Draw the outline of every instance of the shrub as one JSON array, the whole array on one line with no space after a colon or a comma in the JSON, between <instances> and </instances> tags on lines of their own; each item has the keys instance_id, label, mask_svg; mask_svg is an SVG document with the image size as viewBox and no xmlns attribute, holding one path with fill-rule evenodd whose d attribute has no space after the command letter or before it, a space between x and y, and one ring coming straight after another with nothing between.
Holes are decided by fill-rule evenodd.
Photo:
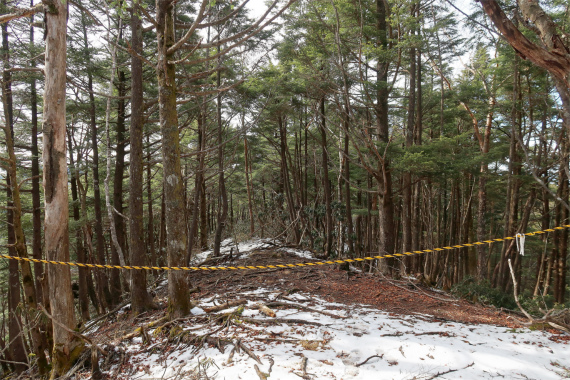
<instances>
[{"instance_id":1,"label":"shrub","mask_svg":"<svg viewBox=\"0 0 570 380\"><path fill-rule=\"evenodd\" d=\"M478 281L475 277L468 276L460 282L452 287L451 292L456 296L486 305L492 305L498 307L503 307L509 309L513 309L517 307L512 295L504 293L499 289L493 288L488 280Z\"/></svg>"}]
</instances>

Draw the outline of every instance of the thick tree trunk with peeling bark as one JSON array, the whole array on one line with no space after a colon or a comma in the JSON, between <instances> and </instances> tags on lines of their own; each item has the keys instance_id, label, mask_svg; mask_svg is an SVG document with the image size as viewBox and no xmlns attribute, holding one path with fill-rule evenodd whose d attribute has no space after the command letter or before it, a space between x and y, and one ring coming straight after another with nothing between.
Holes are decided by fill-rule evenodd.
<instances>
[{"instance_id":1,"label":"thick tree trunk with peeling bark","mask_svg":"<svg viewBox=\"0 0 570 380\"><path fill-rule=\"evenodd\" d=\"M43 180L45 207L45 248L48 260L69 261L68 208L68 179L66 153L66 136L65 109L67 11L66 2L54 1L46 14L46 29L45 76L43 138ZM75 327L75 321L70 269L66 266L50 265L47 269L49 280L49 297L53 318L59 323L53 323L53 331L54 345L52 355L52 378L56 378L65 374L83 349L83 343L73 334L64 328L60 324L72 331Z\"/></svg>"},{"instance_id":2,"label":"thick tree trunk with peeling bark","mask_svg":"<svg viewBox=\"0 0 570 380\"><path fill-rule=\"evenodd\" d=\"M175 60L174 54L168 54L168 49L174 45L175 38L174 27L174 2L170 0L156 0L157 20L158 58L157 71L159 90L160 123L162 136L162 143L166 232L166 247L168 259L168 266L184 266L187 249L184 192L181 171L178 122L176 100L175 65L170 62ZM190 310L189 288L187 274L182 271L169 271L168 280L168 288L169 298L168 313L170 318L174 319L188 314Z\"/></svg>"}]
</instances>

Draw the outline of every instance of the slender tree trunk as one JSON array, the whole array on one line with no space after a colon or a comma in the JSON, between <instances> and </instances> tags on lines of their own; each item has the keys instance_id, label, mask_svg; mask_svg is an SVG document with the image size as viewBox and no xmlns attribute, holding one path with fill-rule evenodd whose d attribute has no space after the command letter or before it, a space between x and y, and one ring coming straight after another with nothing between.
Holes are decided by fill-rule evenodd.
<instances>
[{"instance_id":1,"label":"slender tree trunk","mask_svg":"<svg viewBox=\"0 0 570 380\"><path fill-rule=\"evenodd\" d=\"M31 167L32 183L32 214L33 224L32 255L34 259L42 259L41 206L40 191L40 171L39 167L38 132L38 101L36 83L36 79L32 76L30 83L31 118L32 128L31 143L32 163ZM44 274L43 264L35 262L34 265L34 270L37 299L38 303L42 304L47 302L47 290L42 285ZM33 15L30 22L30 45L33 46L34 36ZM33 68L36 68L36 61L32 58L29 65ZM33 0L31 0L30 6L33 6Z\"/></svg>"},{"instance_id":2,"label":"slender tree trunk","mask_svg":"<svg viewBox=\"0 0 570 380\"><path fill-rule=\"evenodd\" d=\"M568 229L563 229L560 233L558 242L557 257L554 258L553 263L554 280L553 287L554 299L558 304L564 304L565 300L566 282L568 247L568 242L569 238ZM566 170L569 164L568 153L568 145L567 136L563 136L564 140L561 145L562 155L560 162L559 179L559 196L563 201L568 202L569 198L569 181ZM559 223L558 225L564 225L569 223L569 210L560 204L557 208Z\"/></svg>"},{"instance_id":3,"label":"slender tree trunk","mask_svg":"<svg viewBox=\"0 0 570 380\"><path fill-rule=\"evenodd\" d=\"M133 266L143 266L147 265L146 249L144 243L143 198L143 128L144 124L143 117L143 71L142 62L137 56L131 55L131 119L130 130L129 201L129 237L130 261ZM147 290L147 273L143 270L131 272L131 298L133 314L137 315L148 310L152 307L152 298ZM131 14L131 47L138 55L142 54L143 47L142 32L142 20L141 20L138 0L133 0ZM151 190L150 161L147 167L147 176L149 191L149 226L147 234L151 249L151 257L154 253L154 245L152 221L152 194ZM122 184L122 173L120 179Z\"/></svg>"},{"instance_id":4,"label":"slender tree trunk","mask_svg":"<svg viewBox=\"0 0 570 380\"><path fill-rule=\"evenodd\" d=\"M332 254L333 234L333 224L331 204L332 199L328 164L329 160L328 156L326 123L325 108L325 97L323 96L320 101L320 110L321 122L320 124L321 134L322 166L323 176L324 200L326 209L325 214L325 242L324 251L327 258Z\"/></svg>"},{"instance_id":5,"label":"slender tree trunk","mask_svg":"<svg viewBox=\"0 0 570 380\"><path fill-rule=\"evenodd\" d=\"M379 171L380 174L378 182L380 207L379 206L380 245L379 250L381 254L390 254L394 253L395 247L394 210L392 190L392 182L390 164L389 160L386 159L379 163ZM377 103L375 107L377 131L379 139L382 143L389 144L388 101L388 63L382 60L378 60L377 67ZM387 43L386 4L384 0L376 0L376 28L378 32L378 39L377 46L387 50ZM383 271L394 265L393 259L382 260Z\"/></svg>"},{"instance_id":6,"label":"slender tree trunk","mask_svg":"<svg viewBox=\"0 0 570 380\"><path fill-rule=\"evenodd\" d=\"M24 344L21 319L17 309L20 302L20 286L18 266L18 261L14 260L9 260L8 265L8 333L9 342L8 345L11 355L10 359L15 362L12 365L16 373L20 373L26 370L27 357ZM7 124L3 128L7 137L11 136L10 132L13 124L13 105L11 83L11 73L9 70L10 55L9 54L8 23L2 23L2 59L3 63L2 67L3 71L2 80L2 95L4 115ZM6 181L6 189L8 205L7 216L8 254L15 257L17 253L14 246L16 242L16 238L14 230L14 205L12 193L12 181L11 176L7 176ZM6 0L2 0L2 8L6 9ZM11 166L11 162L7 165Z\"/></svg>"},{"instance_id":7,"label":"slender tree trunk","mask_svg":"<svg viewBox=\"0 0 570 380\"><path fill-rule=\"evenodd\" d=\"M410 252L412 248L412 178L410 170L403 173L402 182L403 209L402 222L402 236L403 244L402 248L404 252ZM407 113L407 126L405 130L405 144L406 148L412 148L414 140L415 116L416 98L416 50L413 45L409 50L410 58L409 81L408 108ZM412 261L412 257L407 257L403 262L405 265L402 272L410 271ZM412 16L415 12L415 2L412 6ZM412 36L415 36L415 30L411 29Z\"/></svg>"},{"instance_id":8,"label":"slender tree trunk","mask_svg":"<svg viewBox=\"0 0 570 380\"><path fill-rule=\"evenodd\" d=\"M222 240L222 234L227 222L228 212L228 202L227 195L224 172L224 154L223 131L221 97L222 95L220 91L217 95L217 104L218 150L218 167L219 195L217 224L215 233L213 254L215 257L219 256L221 242ZM220 69L217 72L217 87L220 88L221 84ZM217 65L221 65L220 59ZM218 54L220 49L218 45Z\"/></svg>"},{"instance_id":9,"label":"slender tree trunk","mask_svg":"<svg viewBox=\"0 0 570 380\"><path fill-rule=\"evenodd\" d=\"M252 186L250 180L250 169L251 163L249 159L249 153L247 140L247 136L244 136L244 149L245 171L246 181L248 200L248 206L250 225L250 238L253 238L255 231L254 216L253 212L252 191ZM243 118L242 123L243 125Z\"/></svg>"},{"instance_id":10,"label":"slender tree trunk","mask_svg":"<svg viewBox=\"0 0 570 380\"><path fill-rule=\"evenodd\" d=\"M200 216L200 200L202 199L203 191L202 184L204 176L205 152L204 154L205 146L205 128L204 119L200 110L198 116L198 148L199 152L198 159L198 166L196 171L195 188L194 201L192 213L192 217L189 240L187 259L187 265L190 265L190 261L192 257L192 251L195 244L195 240L197 236L198 228L198 223Z\"/></svg>"},{"instance_id":11,"label":"slender tree trunk","mask_svg":"<svg viewBox=\"0 0 570 380\"><path fill-rule=\"evenodd\" d=\"M97 263L102 265L106 263L105 254L105 241L103 233L103 226L101 206L101 198L99 182L99 167L98 140L96 116L96 107L93 86L93 76L91 68L91 52L89 52L89 44L87 34L86 16L83 12L81 18L85 51L85 57L87 69L89 98L89 107L91 138L91 144L93 160L92 166L93 180L94 209L95 211L95 236L97 256ZM96 271L96 279L99 295L99 299L102 303L103 311L114 302L109 287L109 280L107 274L102 268Z\"/></svg>"},{"instance_id":12,"label":"slender tree trunk","mask_svg":"<svg viewBox=\"0 0 570 380\"><path fill-rule=\"evenodd\" d=\"M152 265L156 266L158 261L157 258L157 253L155 247L154 217L153 208L152 180L151 165L151 160L150 139L148 135L146 140L148 148L147 161L146 174L147 172L147 197L148 205L147 203L148 221L147 230L148 238L149 259ZM132 251L132 240L131 243L131 254L137 251ZM132 110L134 106L131 103ZM132 149L132 141L131 143L131 151ZM131 255L131 263L133 259ZM129 202L130 205L130 199Z\"/></svg>"},{"instance_id":13,"label":"slender tree trunk","mask_svg":"<svg viewBox=\"0 0 570 380\"><path fill-rule=\"evenodd\" d=\"M350 163L348 158L349 156L349 141L348 130L349 126L347 121L345 126L344 147L344 160L345 192L346 215L347 219L347 231L349 251L350 256L354 255L355 251L353 235L354 227L353 228L352 209L351 200L350 177ZM347 114L348 119L348 111Z\"/></svg>"},{"instance_id":14,"label":"slender tree trunk","mask_svg":"<svg viewBox=\"0 0 570 380\"><path fill-rule=\"evenodd\" d=\"M15 155L13 136L13 116L11 82L11 76L9 72L4 71L4 84L2 90L4 102L4 111L8 121L4 127L6 146L8 157L8 161L6 169L9 182L7 180L9 201L11 205L11 210L9 210L9 222L11 225L9 230L16 255L22 258L28 258L27 248L22 223L22 208L20 196L20 189L17 174L17 159ZM36 289L30 261L20 261L20 268L25 299L24 300L28 312L33 313L37 312L37 306ZM39 325L30 326L31 331L33 348L35 354L37 355L40 374L45 375L48 371L47 360L45 354L44 340L39 329ZM9 65L9 54L8 35L4 24L2 28L4 57L6 60L6 65ZM16 281L10 284L18 287L11 290L19 292L19 282L17 279L18 274L16 269L16 273L10 273L10 275L16 275Z\"/></svg>"},{"instance_id":15,"label":"slender tree trunk","mask_svg":"<svg viewBox=\"0 0 570 380\"><path fill-rule=\"evenodd\" d=\"M300 241L300 233L298 227L295 204L292 193L291 186L291 182L289 176L289 170L287 162L287 154L288 150L287 139L287 127L283 116L280 114L278 117L278 125L280 137L280 147L281 169L281 175L283 183L283 188L287 203L287 208L291 225L291 229L293 232L293 244L298 245ZM330 188L329 190L329 196L330 194Z\"/></svg>"},{"instance_id":16,"label":"slender tree trunk","mask_svg":"<svg viewBox=\"0 0 570 380\"><path fill-rule=\"evenodd\" d=\"M73 212L73 218L76 223L80 223L79 199L77 185L78 170L75 165L75 161L74 156L72 140L72 134L71 129L68 132L68 145L70 164L71 184ZM90 319L89 308L87 284L87 277L91 275L89 269L79 266L78 269L79 274L78 279L78 283L79 303L82 320L87 321ZM86 261L81 228L80 226L76 231L76 246L77 259L79 263L87 263Z\"/></svg>"}]
</instances>

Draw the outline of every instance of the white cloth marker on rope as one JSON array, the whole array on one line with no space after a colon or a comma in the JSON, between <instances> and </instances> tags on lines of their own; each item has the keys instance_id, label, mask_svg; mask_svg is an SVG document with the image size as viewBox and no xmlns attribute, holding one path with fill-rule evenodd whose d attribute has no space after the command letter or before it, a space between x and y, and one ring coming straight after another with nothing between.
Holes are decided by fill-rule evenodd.
<instances>
[{"instance_id":1,"label":"white cloth marker on rope","mask_svg":"<svg viewBox=\"0 0 570 380\"><path fill-rule=\"evenodd\" d=\"M515 237L516 239L517 250L518 250L520 255L523 256L524 256L524 247L526 235L519 233L517 233Z\"/></svg>"}]
</instances>

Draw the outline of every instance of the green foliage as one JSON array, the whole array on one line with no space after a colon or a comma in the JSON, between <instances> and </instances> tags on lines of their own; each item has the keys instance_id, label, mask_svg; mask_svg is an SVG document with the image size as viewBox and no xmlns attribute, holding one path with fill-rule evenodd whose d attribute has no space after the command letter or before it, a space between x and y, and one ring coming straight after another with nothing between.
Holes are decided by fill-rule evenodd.
<instances>
[{"instance_id":1,"label":"green foliage","mask_svg":"<svg viewBox=\"0 0 570 380\"><path fill-rule=\"evenodd\" d=\"M509 309L513 309L517 307L512 295L505 293L498 289L491 286L490 282L486 280L479 282L473 277L469 276L460 282L452 287L451 292L454 295L468 300L486 305L492 305L498 307L503 307Z\"/></svg>"}]
</instances>

